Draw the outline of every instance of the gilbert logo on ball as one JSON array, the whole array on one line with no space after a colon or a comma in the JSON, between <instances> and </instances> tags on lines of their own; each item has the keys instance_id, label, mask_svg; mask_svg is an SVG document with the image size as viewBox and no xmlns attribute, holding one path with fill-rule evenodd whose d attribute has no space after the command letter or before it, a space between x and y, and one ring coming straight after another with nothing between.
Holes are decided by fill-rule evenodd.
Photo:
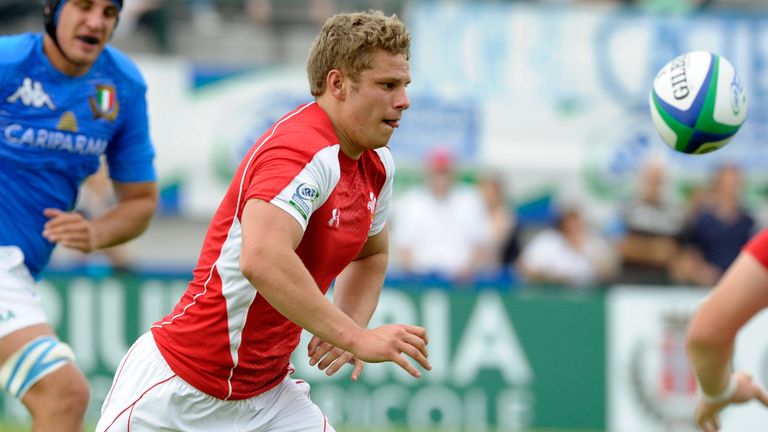
<instances>
[{"instance_id":1,"label":"gilbert logo on ball","mask_svg":"<svg viewBox=\"0 0 768 432\"><path fill-rule=\"evenodd\" d=\"M704 51L694 51L680 56L667 63L659 72L655 78L649 100L651 115L656 128L663 139L674 150L689 154L700 154L712 152L727 144L743 124L747 113L747 99L741 80L732 65L724 57Z\"/></svg>"}]
</instances>

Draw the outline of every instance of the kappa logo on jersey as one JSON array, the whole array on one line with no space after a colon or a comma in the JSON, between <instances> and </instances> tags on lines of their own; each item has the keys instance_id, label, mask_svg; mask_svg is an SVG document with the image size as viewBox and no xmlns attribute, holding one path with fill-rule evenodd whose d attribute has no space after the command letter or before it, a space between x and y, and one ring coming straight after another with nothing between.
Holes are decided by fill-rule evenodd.
<instances>
[{"instance_id":1,"label":"kappa logo on jersey","mask_svg":"<svg viewBox=\"0 0 768 432\"><path fill-rule=\"evenodd\" d=\"M289 203L293 207L299 212L306 222L311 212L311 203L317 199L319 195L319 189L315 186L307 183L303 183L297 187Z\"/></svg>"},{"instance_id":2,"label":"kappa logo on jersey","mask_svg":"<svg viewBox=\"0 0 768 432\"><path fill-rule=\"evenodd\" d=\"M117 116L119 109L119 102L116 97L116 91L114 86L108 85L97 85L97 89L96 96L90 98L90 106L95 119L103 118L110 121L114 121Z\"/></svg>"},{"instance_id":3,"label":"kappa logo on jersey","mask_svg":"<svg viewBox=\"0 0 768 432\"><path fill-rule=\"evenodd\" d=\"M337 228L339 227L340 219L340 211L337 207L332 210L332 215L330 219L328 221L328 226L333 228Z\"/></svg>"},{"instance_id":4,"label":"kappa logo on jersey","mask_svg":"<svg viewBox=\"0 0 768 432\"><path fill-rule=\"evenodd\" d=\"M20 100L23 105L27 106L31 106L35 108L41 108L46 107L51 110L55 110L56 107L51 98L45 91L41 82L35 81L28 77L25 77L21 85L14 93L5 100L10 103L15 103Z\"/></svg>"},{"instance_id":5,"label":"kappa logo on jersey","mask_svg":"<svg viewBox=\"0 0 768 432\"><path fill-rule=\"evenodd\" d=\"M369 210L371 219L373 221L375 214L377 199L373 192L369 192L369 201L367 205L367 209Z\"/></svg>"}]
</instances>

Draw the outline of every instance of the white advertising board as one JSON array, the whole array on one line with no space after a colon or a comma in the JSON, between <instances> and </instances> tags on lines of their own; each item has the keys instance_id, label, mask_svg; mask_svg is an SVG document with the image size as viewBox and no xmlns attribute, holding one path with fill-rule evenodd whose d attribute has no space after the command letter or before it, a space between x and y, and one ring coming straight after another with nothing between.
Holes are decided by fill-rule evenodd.
<instances>
[{"instance_id":1,"label":"white advertising board","mask_svg":"<svg viewBox=\"0 0 768 432\"><path fill-rule=\"evenodd\" d=\"M623 286L612 289L606 301L607 355L607 425L610 432L694 432L693 415L696 399L696 382L687 360L684 342L687 325L698 304L706 297L707 290L692 288L660 287L656 288ZM737 340L734 367L754 374L755 378L765 385L768 377L768 312L763 312L744 327ZM745 405L729 407L722 415L722 432L758 432L766 430L768 423L768 410L756 402Z\"/></svg>"}]
</instances>

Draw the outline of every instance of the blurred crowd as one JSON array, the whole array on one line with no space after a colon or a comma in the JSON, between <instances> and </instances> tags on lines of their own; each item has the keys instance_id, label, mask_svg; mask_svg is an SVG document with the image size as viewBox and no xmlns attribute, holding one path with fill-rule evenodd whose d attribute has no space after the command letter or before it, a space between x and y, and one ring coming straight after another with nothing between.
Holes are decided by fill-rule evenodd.
<instances>
[{"instance_id":1,"label":"blurred crowd","mask_svg":"<svg viewBox=\"0 0 768 432\"><path fill-rule=\"evenodd\" d=\"M701 181L674 185L668 177L667 166L662 159L649 158L638 168L631 197L616 205L608 221L596 219L587 203L571 199L550 199L544 212L535 217L521 217L509 180L511 173L476 167L466 168L448 148L433 148L416 170L423 172L423 179L414 185L401 187L396 191L391 208L390 276L392 280L432 282L471 286L484 283L509 285L567 287L578 291L599 289L617 284L712 287L747 242L761 227L751 209L744 203L745 187L742 170L737 165L722 163ZM107 173L102 170L88 180L81 191L78 210L87 215L98 215L110 206L115 199L107 181ZM137 257L128 245L90 256L76 255L84 264L107 261L115 271L130 272Z\"/></svg>"},{"instance_id":2,"label":"blurred crowd","mask_svg":"<svg viewBox=\"0 0 768 432\"><path fill-rule=\"evenodd\" d=\"M548 218L522 222L503 176L499 173L479 171L475 182L461 181L458 175L458 165L449 151L435 148L426 158L423 184L405 191L393 202L392 231L392 266L394 274L460 282L489 278L510 277L516 282L590 289L617 284L678 285L711 287L758 228L756 219L743 203L744 185L742 172L737 165L722 164L702 183L687 186L684 205L669 198L672 186L666 176L666 166L662 160L649 158L639 170L633 198L615 209L614 221L596 226L587 207L572 200L552 201Z\"/></svg>"}]
</instances>

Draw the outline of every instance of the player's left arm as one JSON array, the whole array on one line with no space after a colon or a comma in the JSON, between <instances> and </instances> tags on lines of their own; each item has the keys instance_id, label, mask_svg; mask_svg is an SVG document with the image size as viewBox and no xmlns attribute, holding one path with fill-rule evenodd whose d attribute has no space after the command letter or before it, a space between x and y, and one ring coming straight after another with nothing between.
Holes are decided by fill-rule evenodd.
<instances>
[{"instance_id":1,"label":"player's left arm","mask_svg":"<svg viewBox=\"0 0 768 432\"><path fill-rule=\"evenodd\" d=\"M395 170L394 162L388 147L375 150L385 168L386 178L378 196L366 242L356 258L336 277L333 297L335 305L363 328L367 328L370 319L376 308L387 270L389 251L389 226L387 222L389 218ZM346 363L354 364L352 379L356 381L362 371L363 362L356 358L350 353L335 347L314 336L308 345L309 365L317 365L320 370L324 370L328 376L333 375Z\"/></svg>"},{"instance_id":2,"label":"player's left arm","mask_svg":"<svg viewBox=\"0 0 768 432\"><path fill-rule=\"evenodd\" d=\"M388 229L386 225L378 234L369 237L358 256L348 265L336 279L333 295L334 303L364 329L368 324L376 308L384 281L388 262ZM345 363L353 363L355 367L352 374L352 379L356 381L362 371L363 363L355 358L352 354L335 347L314 336L307 347L311 365L317 364L319 369L325 370L327 375L334 375Z\"/></svg>"},{"instance_id":3,"label":"player's left arm","mask_svg":"<svg viewBox=\"0 0 768 432\"><path fill-rule=\"evenodd\" d=\"M373 236L369 237L358 256L348 265L336 279L333 298L336 305L362 327L367 327L368 323L376 308L384 281L387 269L389 252L388 247L388 230L386 226L382 231Z\"/></svg>"},{"instance_id":4,"label":"player's left arm","mask_svg":"<svg viewBox=\"0 0 768 432\"><path fill-rule=\"evenodd\" d=\"M111 247L128 241L140 235L148 226L157 205L158 195L156 182L150 182L133 182L129 183L113 182L117 200L117 204L102 216L92 220L86 219L82 214L75 212L66 212L60 209L49 208L44 210L45 216L49 218L42 235L52 242L87 253L99 249Z\"/></svg>"}]
</instances>

